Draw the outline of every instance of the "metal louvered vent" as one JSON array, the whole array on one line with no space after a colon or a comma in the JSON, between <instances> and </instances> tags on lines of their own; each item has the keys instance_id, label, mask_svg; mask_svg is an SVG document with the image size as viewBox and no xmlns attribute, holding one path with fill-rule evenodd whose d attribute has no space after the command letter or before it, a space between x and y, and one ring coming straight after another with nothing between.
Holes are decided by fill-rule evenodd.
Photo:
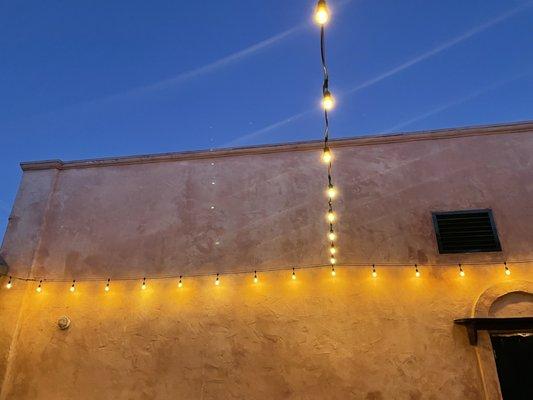
<instances>
[{"instance_id":1,"label":"metal louvered vent","mask_svg":"<svg viewBox=\"0 0 533 400\"><path fill-rule=\"evenodd\" d=\"M433 213L433 219L439 251L440 254L451 253L488 252L502 251L493 217L491 209L485 210L476 210L445 212L437 212Z\"/></svg>"}]
</instances>

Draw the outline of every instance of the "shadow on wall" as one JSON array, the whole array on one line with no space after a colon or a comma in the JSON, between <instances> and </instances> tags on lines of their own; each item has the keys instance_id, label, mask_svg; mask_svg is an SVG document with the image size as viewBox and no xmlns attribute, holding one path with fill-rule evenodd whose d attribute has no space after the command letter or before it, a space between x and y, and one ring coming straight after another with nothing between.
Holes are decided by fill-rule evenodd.
<instances>
[{"instance_id":1,"label":"shadow on wall","mask_svg":"<svg viewBox=\"0 0 533 400\"><path fill-rule=\"evenodd\" d=\"M4 274L3 275L7 274L8 268L7 264L3 257L0 254L0 274Z\"/></svg>"}]
</instances>

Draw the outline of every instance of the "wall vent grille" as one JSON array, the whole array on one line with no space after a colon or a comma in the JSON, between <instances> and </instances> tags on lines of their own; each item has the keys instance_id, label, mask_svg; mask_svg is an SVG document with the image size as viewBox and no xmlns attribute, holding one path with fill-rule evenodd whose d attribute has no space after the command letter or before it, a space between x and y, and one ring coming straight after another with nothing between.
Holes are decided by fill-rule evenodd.
<instances>
[{"instance_id":1,"label":"wall vent grille","mask_svg":"<svg viewBox=\"0 0 533 400\"><path fill-rule=\"evenodd\" d=\"M492 212L489 208L488 210L472 210L445 212L433 212L433 220L439 251L440 254L453 253L490 252L502 251L493 217Z\"/></svg>"}]
</instances>

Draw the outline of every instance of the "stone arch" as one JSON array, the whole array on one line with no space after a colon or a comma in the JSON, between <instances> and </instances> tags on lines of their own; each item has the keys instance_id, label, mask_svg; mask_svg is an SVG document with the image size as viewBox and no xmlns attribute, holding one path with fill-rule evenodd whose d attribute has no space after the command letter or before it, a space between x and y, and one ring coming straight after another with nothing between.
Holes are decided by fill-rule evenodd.
<instances>
[{"instance_id":1,"label":"stone arch","mask_svg":"<svg viewBox=\"0 0 533 400\"><path fill-rule=\"evenodd\" d=\"M497 284L487 289L480 295L475 304L472 311L472 317L476 317L481 318L494 316L498 307L504 307L510 304L516 304L520 303L520 309L533 310L533 282L520 280L512 280ZM489 333L481 330L478 334L478 343L476 347L476 351L486 396L486 399L491 400L501 399L502 397Z\"/></svg>"},{"instance_id":2,"label":"stone arch","mask_svg":"<svg viewBox=\"0 0 533 400\"><path fill-rule=\"evenodd\" d=\"M473 317L489 317L490 315L491 308L496 301L506 295L513 293L517 293L533 295L533 282L520 280L518 281L509 281L500 283L489 288L480 295L475 304L472 314Z\"/></svg>"}]
</instances>

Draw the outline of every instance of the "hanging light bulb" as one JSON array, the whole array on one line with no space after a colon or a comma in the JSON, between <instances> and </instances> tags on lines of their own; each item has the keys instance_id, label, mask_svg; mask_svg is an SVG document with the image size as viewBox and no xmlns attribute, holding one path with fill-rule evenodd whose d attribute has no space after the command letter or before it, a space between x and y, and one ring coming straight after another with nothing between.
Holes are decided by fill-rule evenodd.
<instances>
[{"instance_id":1,"label":"hanging light bulb","mask_svg":"<svg viewBox=\"0 0 533 400\"><path fill-rule=\"evenodd\" d=\"M296 280L295 268L292 268L293 272L292 270L292 280Z\"/></svg>"},{"instance_id":2,"label":"hanging light bulb","mask_svg":"<svg viewBox=\"0 0 533 400\"><path fill-rule=\"evenodd\" d=\"M216 276L215 285L217 285L217 287L220 283L219 276L218 272Z\"/></svg>"},{"instance_id":3,"label":"hanging light bulb","mask_svg":"<svg viewBox=\"0 0 533 400\"><path fill-rule=\"evenodd\" d=\"M511 275L511 272L509 268L508 267L506 262L504 262L505 270L505 275L507 276Z\"/></svg>"},{"instance_id":4,"label":"hanging light bulb","mask_svg":"<svg viewBox=\"0 0 533 400\"><path fill-rule=\"evenodd\" d=\"M330 258L330 264L332 265L336 264L336 261L335 256L332 255Z\"/></svg>"},{"instance_id":5,"label":"hanging light bulb","mask_svg":"<svg viewBox=\"0 0 533 400\"><path fill-rule=\"evenodd\" d=\"M110 278L108 278L106 285L104 289L107 292L111 291L110 290Z\"/></svg>"},{"instance_id":6,"label":"hanging light bulb","mask_svg":"<svg viewBox=\"0 0 533 400\"><path fill-rule=\"evenodd\" d=\"M336 196L336 190L333 185L333 184L330 183L328 186L327 192L327 196L332 199Z\"/></svg>"},{"instance_id":7,"label":"hanging light bulb","mask_svg":"<svg viewBox=\"0 0 533 400\"><path fill-rule=\"evenodd\" d=\"M335 100L328 89L327 88L324 92L322 101L322 105L324 109L324 110L329 111L333 108L335 104Z\"/></svg>"},{"instance_id":8,"label":"hanging light bulb","mask_svg":"<svg viewBox=\"0 0 533 400\"><path fill-rule=\"evenodd\" d=\"M330 209L327 214L327 220L331 223L335 221L335 215L333 211L333 210Z\"/></svg>"},{"instance_id":9,"label":"hanging light bulb","mask_svg":"<svg viewBox=\"0 0 533 400\"><path fill-rule=\"evenodd\" d=\"M329 18L329 10L328 8L325 0L319 0L315 10L315 13L314 18L317 24L322 25L326 24L328 22Z\"/></svg>"},{"instance_id":10,"label":"hanging light bulb","mask_svg":"<svg viewBox=\"0 0 533 400\"><path fill-rule=\"evenodd\" d=\"M40 293L42 292L42 280L40 280L39 283L38 287L36 289L37 292Z\"/></svg>"},{"instance_id":11,"label":"hanging light bulb","mask_svg":"<svg viewBox=\"0 0 533 400\"><path fill-rule=\"evenodd\" d=\"M144 277L142 282L141 289L144 290L146 289L146 278Z\"/></svg>"},{"instance_id":12,"label":"hanging light bulb","mask_svg":"<svg viewBox=\"0 0 533 400\"><path fill-rule=\"evenodd\" d=\"M330 250L330 254L334 255L335 253L336 255L336 248L334 244L335 243L331 243Z\"/></svg>"},{"instance_id":13,"label":"hanging light bulb","mask_svg":"<svg viewBox=\"0 0 533 400\"><path fill-rule=\"evenodd\" d=\"M372 277L375 278L377 277L377 274L374 263L372 266Z\"/></svg>"},{"instance_id":14,"label":"hanging light bulb","mask_svg":"<svg viewBox=\"0 0 533 400\"><path fill-rule=\"evenodd\" d=\"M182 281L182 277L181 274L179 279L178 286L180 288L182 288L183 285Z\"/></svg>"},{"instance_id":15,"label":"hanging light bulb","mask_svg":"<svg viewBox=\"0 0 533 400\"><path fill-rule=\"evenodd\" d=\"M322 158L323 162L327 164L331 162L332 158L332 153L330 149L326 146L323 151Z\"/></svg>"},{"instance_id":16,"label":"hanging light bulb","mask_svg":"<svg viewBox=\"0 0 533 400\"><path fill-rule=\"evenodd\" d=\"M333 228L331 227L329 232L328 234L328 238L331 242L332 241L336 240L336 236L337 237L334 231L333 232Z\"/></svg>"},{"instance_id":17,"label":"hanging light bulb","mask_svg":"<svg viewBox=\"0 0 533 400\"><path fill-rule=\"evenodd\" d=\"M460 263L458 264L459 268L459 275L460 277L464 277L465 275L465 273L463 269L461 264Z\"/></svg>"},{"instance_id":18,"label":"hanging light bulb","mask_svg":"<svg viewBox=\"0 0 533 400\"><path fill-rule=\"evenodd\" d=\"M12 287L12 278L13 277L9 276L9 280L7 284L6 283L6 288L9 289L13 288Z\"/></svg>"},{"instance_id":19,"label":"hanging light bulb","mask_svg":"<svg viewBox=\"0 0 533 400\"><path fill-rule=\"evenodd\" d=\"M331 274L332 276L336 276L336 272L334 267L332 264L331 269Z\"/></svg>"},{"instance_id":20,"label":"hanging light bulb","mask_svg":"<svg viewBox=\"0 0 533 400\"><path fill-rule=\"evenodd\" d=\"M417 278L420 277L420 273L418 269L417 264L415 264L415 275Z\"/></svg>"},{"instance_id":21,"label":"hanging light bulb","mask_svg":"<svg viewBox=\"0 0 533 400\"><path fill-rule=\"evenodd\" d=\"M73 280L72 284L69 290L72 292L76 291L75 290L75 280Z\"/></svg>"},{"instance_id":22,"label":"hanging light bulb","mask_svg":"<svg viewBox=\"0 0 533 400\"><path fill-rule=\"evenodd\" d=\"M254 271L254 283L258 283L257 271Z\"/></svg>"}]
</instances>

